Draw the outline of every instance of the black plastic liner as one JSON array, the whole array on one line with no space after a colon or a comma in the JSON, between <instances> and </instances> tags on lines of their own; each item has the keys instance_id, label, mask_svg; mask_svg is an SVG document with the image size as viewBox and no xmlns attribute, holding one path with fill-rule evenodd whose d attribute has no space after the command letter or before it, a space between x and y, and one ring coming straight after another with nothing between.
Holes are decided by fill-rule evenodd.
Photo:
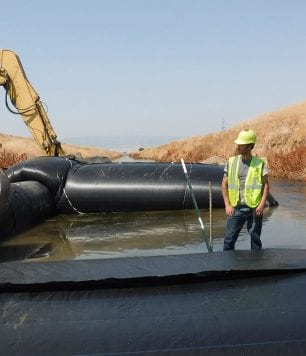
<instances>
[{"instance_id":1,"label":"black plastic liner","mask_svg":"<svg viewBox=\"0 0 306 356\"><path fill-rule=\"evenodd\" d=\"M306 250L271 249L255 251L238 251L216 252L212 254L205 253L143 257L135 257L100 259L56 261L42 262L9 262L0 264L0 290L5 291L9 290L22 291L57 289L83 288L92 288L104 286L115 286L126 287L134 284L149 285L156 283L179 283L184 280L189 281L197 278L204 279L229 278L235 276L245 276L294 271L306 271Z\"/></svg>"},{"instance_id":2,"label":"black plastic liner","mask_svg":"<svg viewBox=\"0 0 306 356\"><path fill-rule=\"evenodd\" d=\"M55 354L59 355L82 354L119 354L216 355L235 355L239 354L258 355L303 355L306 350L306 262L306 250L263 250L259 251L233 251L216 254L200 254L196 255L143 258L102 261L83 261L63 263L8 263L0 265L1 288L0 301L2 312L0 327L1 350L3 354ZM13 287L22 287L24 292L12 293ZM81 288L80 281L87 281L86 288ZM32 289L35 284L40 284L40 289ZM135 277L137 285L130 283Z\"/></svg>"}]
</instances>

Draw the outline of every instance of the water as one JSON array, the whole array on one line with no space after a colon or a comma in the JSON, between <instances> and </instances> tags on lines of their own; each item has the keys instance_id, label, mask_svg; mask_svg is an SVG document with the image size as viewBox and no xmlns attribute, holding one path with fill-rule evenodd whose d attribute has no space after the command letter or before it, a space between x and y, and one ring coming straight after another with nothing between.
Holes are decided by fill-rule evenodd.
<instances>
[{"instance_id":1,"label":"water","mask_svg":"<svg viewBox=\"0 0 306 356\"><path fill-rule=\"evenodd\" d=\"M45 261L75 259L112 258L136 256L147 256L207 252L206 244L194 210L188 211L170 211L71 215L57 215L30 230L2 243L0 254L0 261L17 260ZM265 209L262 238L264 248L289 248L306 249L306 213L305 209L306 197L306 183L280 181L272 181L271 186L271 192L280 205L275 208ZM212 215L213 249L217 251L222 251L226 222L226 217L223 209L214 209ZM250 241L246 229L244 228L235 247L241 250L250 248ZM206 237L209 238L209 211L201 211L207 233Z\"/></svg>"}]
</instances>

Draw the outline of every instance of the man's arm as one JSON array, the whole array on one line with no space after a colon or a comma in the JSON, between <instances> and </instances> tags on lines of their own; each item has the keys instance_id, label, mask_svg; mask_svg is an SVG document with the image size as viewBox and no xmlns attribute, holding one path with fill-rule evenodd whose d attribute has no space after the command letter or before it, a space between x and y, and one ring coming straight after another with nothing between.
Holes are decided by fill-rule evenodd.
<instances>
[{"instance_id":1,"label":"man's arm","mask_svg":"<svg viewBox=\"0 0 306 356\"><path fill-rule=\"evenodd\" d=\"M232 216L234 213L234 209L231 205L229 201L228 190L228 177L225 175L223 178L221 186L223 199L224 201L226 214L229 216Z\"/></svg>"},{"instance_id":2,"label":"man's arm","mask_svg":"<svg viewBox=\"0 0 306 356\"><path fill-rule=\"evenodd\" d=\"M263 214L263 209L264 211L265 206L269 193L269 188L268 175L265 175L263 178L263 189L262 198L260 203L256 209L256 215L260 215Z\"/></svg>"}]
</instances>

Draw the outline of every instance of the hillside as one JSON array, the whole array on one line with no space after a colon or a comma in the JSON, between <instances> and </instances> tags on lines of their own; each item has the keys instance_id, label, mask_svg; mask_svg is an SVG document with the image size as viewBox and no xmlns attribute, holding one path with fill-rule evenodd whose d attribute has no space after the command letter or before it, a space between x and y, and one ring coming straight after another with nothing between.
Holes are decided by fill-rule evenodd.
<instances>
[{"instance_id":1,"label":"hillside","mask_svg":"<svg viewBox=\"0 0 306 356\"><path fill-rule=\"evenodd\" d=\"M10 135L0 134L0 145L1 143L0 153L12 154L17 155L22 155L29 159L39 156L43 156L43 153L35 142L32 138L28 138ZM106 156L112 159L119 157L121 155L117 152L111 151L99 148L93 147L88 147L73 145L62 143L62 146L65 152L70 155L77 155L86 158L94 156L100 156L104 157Z\"/></svg>"},{"instance_id":2,"label":"hillside","mask_svg":"<svg viewBox=\"0 0 306 356\"><path fill-rule=\"evenodd\" d=\"M172 142L163 146L155 147L132 153L131 156L135 158L148 159L153 159L159 161L171 161L178 162L183 157L188 162L201 162L213 156L218 156L224 158L234 154L236 147L234 141L240 131L244 129L251 128L256 131L258 137L258 141L253 151L253 154L267 158L272 176L280 178L287 178L297 180L306 180L306 101L263 115L240 123L228 130L213 134L194 137Z\"/></svg>"},{"instance_id":3,"label":"hillside","mask_svg":"<svg viewBox=\"0 0 306 356\"><path fill-rule=\"evenodd\" d=\"M136 159L147 159L165 162L180 162L181 157L187 162L202 162L214 156L220 157L225 159L229 156L235 154L236 146L233 142L241 129L252 128L257 132L258 140L252 154L267 158L269 166L270 175L279 178L306 181L306 101L241 122L228 130L209 135L193 137L171 142L162 146L154 147L131 153L130 156ZM43 155L33 139L3 134L0 133L0 157L5 153L17 155L13 160L12 164L19 160L32 158ZM121 153L99 148L64 144L62 146L67 154L80 155L84 158L95 156L106 156L112 159L119 157Z\"/></svg>"}]
</instances>

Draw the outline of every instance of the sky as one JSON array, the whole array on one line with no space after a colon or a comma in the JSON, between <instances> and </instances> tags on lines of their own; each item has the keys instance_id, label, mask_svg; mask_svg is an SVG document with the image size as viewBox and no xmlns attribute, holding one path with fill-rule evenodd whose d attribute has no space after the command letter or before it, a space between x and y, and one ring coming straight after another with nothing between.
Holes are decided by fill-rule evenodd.
<instances>
[{"instance_id":1,"label":"sky","mask_svg":"<svg viewBox=\"0 0 306 356\"><path fill-rule=\"evenodd\" d=\"M242 121L306 100L306 1L301 0L65 0L58 1L16 0L1 3L0 48L14 50L19 56L29 80L47 107L49 118L60 140L64 137L97 136L124 136L137 135L186 137L204 135L227 129ZM10 114L5 106L5 91L0 88L0 133L30 137L28 130L20 117Z\"/></svg>"}]
</instances>

